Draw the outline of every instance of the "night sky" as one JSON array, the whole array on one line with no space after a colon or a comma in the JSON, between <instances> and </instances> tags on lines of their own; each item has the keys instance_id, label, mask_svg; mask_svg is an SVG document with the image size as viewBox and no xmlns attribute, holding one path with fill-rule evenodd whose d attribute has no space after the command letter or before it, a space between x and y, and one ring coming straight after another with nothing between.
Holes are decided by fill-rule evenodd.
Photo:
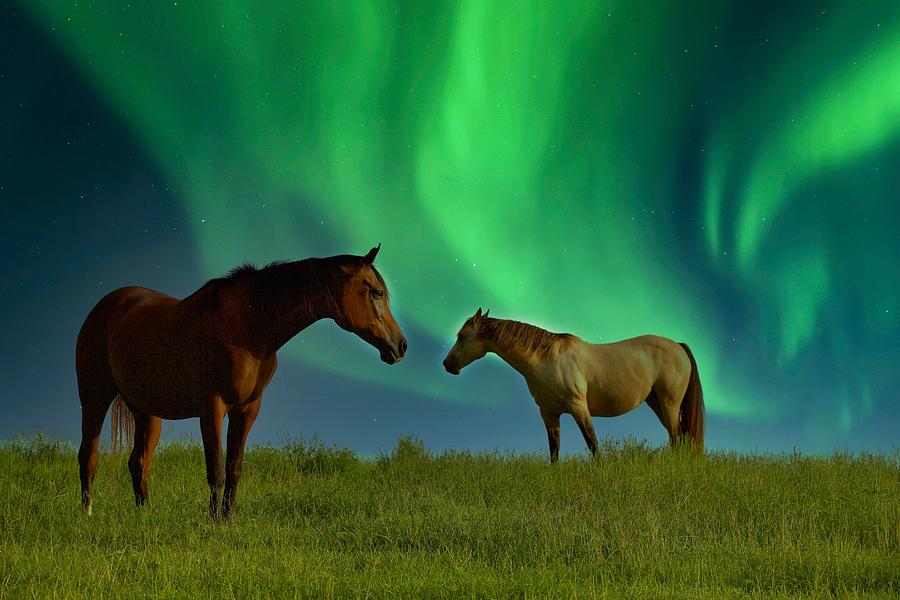
<instances>
[{"instance_id":1,"label":"night sky","mask_svg":"<svg viewBox=\"0 0 900 600\"><path fill-rule=\"evenodd\" d=\"M708 448L735 450L887 449L897 443L900 348L900 5L895 2L680 2L676 3L469 1L426 7L419 2L283 3L174 1L145 3L30 1L0 6L0 225L3 412L0 439L37 432L77 441L81 424L74 369L74 342L85 315L106 292L135 283L181 297L240 263L364 252L382 242L376 264L389 283L394 314L410 341L409 355L398 367L380 363L377 351L325 320L288 343L249 441L263 443L310 436L368 454L391 448L399 435L418 435L429 447L544 451L544 425L521 377L495 357L476 363L454 379L440 363L462 321L477 308L603 343L650 332L691 344L706 392ZM668 438L648 406L623 417L594 420L600 437L636 437L660 446ZM196 420L164 424L163 441L200 436ZM563 418L563 452L587 452L575 425Z\"/></svg>"}]
</instances>

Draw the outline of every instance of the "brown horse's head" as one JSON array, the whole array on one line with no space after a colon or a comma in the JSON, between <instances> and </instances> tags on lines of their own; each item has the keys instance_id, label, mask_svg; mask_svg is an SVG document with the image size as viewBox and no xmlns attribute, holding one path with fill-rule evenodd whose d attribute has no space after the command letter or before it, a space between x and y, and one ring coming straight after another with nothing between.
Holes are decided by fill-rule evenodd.
<instances>
[{"instance_id":1,"label":"brown horse's head","mask_svg":"<svg viewBox=\"0 0 900 600\"><path fill-rule=\"evenodd\" d=\"M407 342L392 314L389 305L389 294L384 280L372 264L380 247L380 244L363 257L355 257L340 267L345 276L338 301L338 313L334 319L340 327L355 334L379 350L381 359L388 364L394 364L402 360L407 349Z\"/></svg>"},{"instance_id":2,"label":"brown horse's head","mask_svg":"<svg viewBox=\"0 0 900 600\"><path fill-rule=\"evenodd\" d=\"M481 358L486 354L487 348L484 340L478 335L482 322L482 318L488 316L489 310L482 313L483 309L479 308L473 316L467 319L458 333L456 342L449 352L443 362L445 368L450 374L458 375L460 370L472 362Z\"/></svg>"}]
</instances>

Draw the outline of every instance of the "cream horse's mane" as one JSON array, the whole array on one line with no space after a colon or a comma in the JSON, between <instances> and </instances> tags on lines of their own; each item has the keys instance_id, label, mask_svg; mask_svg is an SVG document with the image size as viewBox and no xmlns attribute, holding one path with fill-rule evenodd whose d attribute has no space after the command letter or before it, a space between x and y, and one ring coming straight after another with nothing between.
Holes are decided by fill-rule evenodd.
<instances>
[{"instance_id":1,"label":"cream horse's mane","mask_svg":"<svg viewBox=\"0 0 900 600\"><path fill-rule=\"evenodd\" d=\"M568 333L554 333L534 325L518 321L483 317L480 323L479 336L510 349L535 354L544 358L557 342L569 343L580 338Z\"/></svg>"}]
</instances>

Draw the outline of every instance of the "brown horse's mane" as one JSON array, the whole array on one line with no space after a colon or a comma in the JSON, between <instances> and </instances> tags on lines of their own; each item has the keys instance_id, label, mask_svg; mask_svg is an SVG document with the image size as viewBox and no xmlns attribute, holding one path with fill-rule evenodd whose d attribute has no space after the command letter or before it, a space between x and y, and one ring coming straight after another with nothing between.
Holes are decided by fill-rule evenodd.
<instances>
[{"instance_id":1,"label":"brown horse's mane","mask_svg":"<svg viewBox=\"0 0 900 600\"><path fill-rule=\"evenodd\" d=\"M351 255L339 255L326 258L312 258L295 261L277 260L260 267L250 262L245 262L231 269L227 274L209 280L191 296L201 295L208 302L215 302L216 291L234 283L238 283L252 279L258 282L254 294L258 297L269 297L302 289L305 283L318 277L332 266L362 264L363 257ZM369 264L387 296L389 292L383 277L373 264Z\"/></svg>"},{"instance_id":2,"label":"brown horse's mane","mask_svg":"<svg viewBox=\"0 0 900 600\"><path fill-rule=\"evenodd\" d=\"M238 280L250 275L259 273L290 262L286 260L276 260L258 268L253 262L245 262L233 268L225 275L208 280L203 287L213 284L221 283Z\"/></svg>"},{"instance_id":3,"label":"brown horse's mane","mask_svg":"<svg viewBox=\"0 0 900 600\"><path fill-rule=\"evenodd\" d=\"M536 353L542 357L546 356L554 345L558 342L568 343L579 338L569 333L554 333L534 325L513 320L497 319L490 317L482 317L479 331L479 335L496 343L515 349L531 353Z\"/></svg>"},{"instance_id":4,"label":"brown horse's mane","mask_svg":"<svg viewBox=\"0 0 900 600\"><path fill-rule=\"evenodd\" d=\"M278 260L269 263L261 267L257 267L253 262L245 262L233 268L224 275L210 279L185 299L202 298L207 302L214 302L214 295L209 294L218 290L229 284L242 281L252 276L272 273L275 269L284 265L293 264L289 261L285 260Z\"/></svg>"},{"instance_id":5,"label":"brown horse's mane","mask_svg":"<svg viewBox=\"0 0 900 600\"><path fill-rule=\"evenodd\" d=\"M251 262L245 262L240 265L233 268L224 276L220 279L235 279L245 275L269 269L276 266L288 263L290 261L284 260L276 260L267 264L262 267L258 267Z\"/></svg>"}]
</instances>

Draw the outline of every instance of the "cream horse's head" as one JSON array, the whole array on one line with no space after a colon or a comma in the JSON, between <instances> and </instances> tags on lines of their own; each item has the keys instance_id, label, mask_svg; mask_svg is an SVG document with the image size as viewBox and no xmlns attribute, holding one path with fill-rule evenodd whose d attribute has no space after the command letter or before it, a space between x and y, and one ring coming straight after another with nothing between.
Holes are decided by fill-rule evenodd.
<instances>
[{"instance_id":1,"label":"cream horse's head","mask_svg":"<svg viewBox=\"0 0 900 600\"><path fill-rule=\"evenodd\" d=\"M475 314L465 321L457 336L456 341L443 362L445 368L450 374L458 375L460 370L472 362L481 358L486 354L487 350L485 342L479 335L482 319L488 317L489 310L483 313L479 307Z\"/></svg>"}]
</instances>

